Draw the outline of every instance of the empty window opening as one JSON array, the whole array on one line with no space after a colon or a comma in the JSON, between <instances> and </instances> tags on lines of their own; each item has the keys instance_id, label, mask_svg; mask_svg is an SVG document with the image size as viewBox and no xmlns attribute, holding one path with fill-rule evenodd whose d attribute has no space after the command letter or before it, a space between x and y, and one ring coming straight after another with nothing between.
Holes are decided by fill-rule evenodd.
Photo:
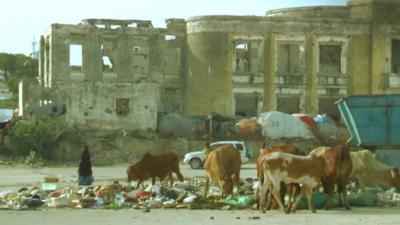
<instances>
[{"instance_id":1,"label":"empty window opening","mask_svg":"<svg viewBox=\"0 0 400 225\"><path fill-rule=\"evenodd\" d=\"M102 57L103 63L103 71L110 72L114 71L114 68L112 59L108 56L107 57L106 55Z\"/></svg>"},{"instance_id":2,"label":"empty window opening","mask_svg":"<svg viewBox=\"0 0 400 225\"><path fill-rule=\"evenodd\" d=\"M340 112L338 108L335 103L335 102L339 100L339 98L331 97L322 97L318 99L318 109L319 107L318 113L321 114L326 114L328 115L337 122L340 121Z\"/></svg>"},{"instance_id":3,"label":"empty window opening","mask_svg":"<svg viewBox=\"0 0 400 225\"><path fill-rule=\"evenodd\" d=\"M141 48L138 46L134 46L133 50L135 51L133 52L140 52Z\"/></svg>"},{"instance_id":4,"label":"empty window opening","mask_svg":"<svg viewBox=\"0 0 400 225\"><path fill-rule=\"evenodd\" d=\"M250 70L250 58L249 43L245 42L237 42L235 46L235 71L238 72L249 72Z\"/></svg>"},{"instance_id":5,"label":"empty window opening","mask_svg":"<svg viewBox=\"0 0 400 225\"><path fill-rule=\"evenodd\" d=\"M319 55L320 73L323 74L329 75L341 73L341 52L342 50L341 45L319 45Z\"/></svg>"},{"instance_id":6,"label":"empty window opening","mask_svg":"<svg viewBox=\"0 0 400 225\"><path fill-rule=\"evenodd\" d=\"M299 48L303 46L299 44L291 44L287 43L289 44L280 44L278 48L278 74L292 74L301 72L301 67L302 56L304 48Z\"/></svg>"},{"instance_id":7,"label":"empty window opening","mask_svg":"<svg viewBox=\"0 0 400 225\"><path fill-rule=\"evenodd\" d=\"M400 74L400 40L396 39L394 39L392 40L391 55L391 73L398 74Z\"/></svg>"},{"instance_id":8,"label":"empty window opening","mask_svg":"<svg viewBox=\"0 0 400 225\"><path fill-rule=\"evenodd\" d=\"M176 36L174 35L165 35L165 40L168 40L166 41L171 40L176 40Z\"/></svg>"},{"instance_id":9,"label":"empty window opening","mask_svg":"<svg viewBox=\"0 0 400 225\"><path fill-rule=\"evenodd\" d=\"M258 111L258 98L257 96L245 95L238 95L236 96L235 97L235 107L236 105L235 114L237 116L242 116L247 117L256 116Z\"/></svg>"},{"instance_id":10,"label":"empty window opening","mask_svg":"<svg viewBox=\"0 0 400 225\"><path fill-rule=\"evenodd\" d=\"M80 44L71 44L70 46L69 62L70 68L73 70L81 70L82 68L83 59L82 54L82 45Z\"/></svg>"},{"instance_id":11,"label":"empty window opening","mask_svg":"<svg viewBox=\"0 0 400 225\"><path fill-rule=\"evenodd\" d=\"M299 113L300 109L299 111L300 102L298 97L292 96L281 96L277 97L277 110L281 112L288 113L288 114Z\"/></svg>"},{"instance_id":12,"label":"empty window opening","mask_svg":"<svg viewBox=\"0 0 400 225\"><path fill-rule=\"evenodd\" d=\"M128 24L128 27L131 28L137 28L137 26L138 28L137 23L132 23Z\"/></svg>"},{"instance_id":13,"label":"empty window opening","mask_svg":"<svg viewBox=\"0 0 400 225\"><path fill-rule=\"evenodd\" d=\"M128 115L130 110L129 109L129 99L125 98L118 98L120 99L116 99L116 114L119 115Z\"/></svg>"},{"instance_id":14,"label":"empty window opening","mask_svg":"<svg viewBox=\"0 0 400 225\"><path fill-rule=\"evenodd\" d=\"M97 28L104 29L106 28L106 25L104 24L95 24L96 29Z\"/></svg>"},{"instance_id":15,"label":"empty window opening","mask_svg":"<svg viewBox=\"0 0 400 225\"><path fill-rule=\"evenodd\" d=\"M110 25L110 28L113 29L117 29L121 28L121 25L117 25L114 24Z\"/></svg>"}]
</instances>

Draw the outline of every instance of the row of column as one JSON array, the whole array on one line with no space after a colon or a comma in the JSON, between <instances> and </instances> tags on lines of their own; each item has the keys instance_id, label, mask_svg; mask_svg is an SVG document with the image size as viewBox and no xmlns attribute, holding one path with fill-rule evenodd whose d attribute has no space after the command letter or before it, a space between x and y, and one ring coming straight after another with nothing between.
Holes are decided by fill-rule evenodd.
<instances>
[{"instance_id":1,"label":"row of column","mask_svg":"<svg viewBox=\"0 0 400 225\"><path fill-rule=\"evenodd\" d=\"M273 33L268 33L264 38L264 51L265 55L264 57L265 61L264 66L264 85L263 106L262 111L269 111L276 110L277 106L276 95L276 86L275 82L277 73L277 44L276 35ZM305 87L305 113L316 114L318 109L317 102L317 94L318 80L317 73L318 47L317 40L315 35L306 35L305 52L305 65L306 69L305 80L306 78Z\"/></svg>"},{"instance_id":2,"label":"row of column","mask_svg":"<svg viewBox=\"0 0 400 225\"><path fill-rule=\"evenodd\" d=\"M233 38L232 34L222 32L218 33L214 32L200 32L188 34L188 68L184 95L185 115L208 115L211 111L219 113L223 115L232 116L235 114L235 104L233 98L233 80L232 59L233 55L232 42ZM276 95L277 55L277 42L275 33L270 33L265 35L264 40L264 67L264 91L262 111L271 111L277 109ZM305 108L305 113L317 113L317 91L318 81L317 72L318 52L317 37L311 34L306 37L306 69Z\"/></svg>"}]
</instances>

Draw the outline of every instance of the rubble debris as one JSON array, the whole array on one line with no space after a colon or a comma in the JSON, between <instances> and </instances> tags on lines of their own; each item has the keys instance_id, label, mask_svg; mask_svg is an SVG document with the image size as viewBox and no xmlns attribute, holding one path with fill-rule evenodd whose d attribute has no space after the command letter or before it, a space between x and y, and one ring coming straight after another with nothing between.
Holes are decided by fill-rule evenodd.
<instances>
[{"instance_id":1,"label":"rubble debris","mask_svg":"<svg viewBox=\"0 0 400 225\"><path fill-rule=\"evenodd\" d=\"M63 183L57 183L57 190L49 190L33 186L29 187L27 186L21 187L18 191L8 190L0 190L0 209L18 210L25 209L58 208L100 208L117 210L123 208L129 208L141 210L147 212L154 208L160 208L189 209L193 210L210 209L228 210L241 209L257 209L256 199L254 194L258 180L248 179L243 180L241 189L246 191L238 193L236 188L233 194L225 198L221 198L220 190L216 184L211 183L210 190L210 194L204 199L204 178L197 177L189 181L179 182L170 187L166 183L153 185L149 185L135 189L130 186L115 182L108 183L96 186L63 186ZM389 190L367 188L365 193L356 193L352 192L348 197L350 205L359 206L372 206L387 205L398 206L400 203L400 194L391 189ZM322 208L325 204L327 198L326 194L315 192L313 196L314 205L318 208ZM306 208L307 206L305 199L298 204L298 209ZM335 197L333 202L334 206L340 204ZM259 219L261 218L252 217L248 219Z\"/></svg>"}]
</instances>

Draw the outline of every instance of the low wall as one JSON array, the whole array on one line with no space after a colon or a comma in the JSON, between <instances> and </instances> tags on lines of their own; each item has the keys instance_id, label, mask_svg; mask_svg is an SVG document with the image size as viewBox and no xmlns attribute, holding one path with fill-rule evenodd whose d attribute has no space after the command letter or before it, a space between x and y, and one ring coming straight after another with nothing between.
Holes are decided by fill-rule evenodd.
<instances>
[{"instance_id":1,"label":"low wall","mask_svg":"<svg viewBox=\"0 0 400 225\"><path fill-rule=\"evenodd\" d=\"M158 154L171 151L177 153L182 161L184 156L188 152L204 149L207 140L203 139L169 138L161 138L156 135L152 135L147 133L145 137L138 137L123 133L102 133L104 134L87 135L85 141L89 148L92 155L92 164L98 166L121 164L133 164L142 158L143 155L147 152L154 154ZM78 163L83 146L77 146L72 143L64 143L57 151L56 156L56 160L61 162ZM279 139L277 140L265 140L267 146L274 146L286 144L293 144L301 149L306 153L312 149L320 145L316 140L307 140L297 139L287 140ZM245 142L253 151L251 161L255 162L259 154L259 150L263 144L263 140L260 140L248 138Z\"/></svg>"}]
</instances>

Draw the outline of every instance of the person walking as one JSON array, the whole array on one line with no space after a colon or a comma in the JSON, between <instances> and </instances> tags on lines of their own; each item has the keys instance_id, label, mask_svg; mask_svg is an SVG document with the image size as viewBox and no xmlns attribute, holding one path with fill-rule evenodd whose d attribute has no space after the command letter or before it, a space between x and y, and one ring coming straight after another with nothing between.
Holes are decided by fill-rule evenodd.
<instances>
[{"instance_id":1,"label":"person walking","mask_svg":"<svg viewBox=\"0 0 400 225\"><path fill-rule=\"evenodd\" d=\"M91 157L88 146L85 145L82 153L81 158L79 165L78 172L79 177L78 181L78 185L83 185L88 186L86 185L91 185L94 181L91 164Z\"/></svg>"}]
</instances>

